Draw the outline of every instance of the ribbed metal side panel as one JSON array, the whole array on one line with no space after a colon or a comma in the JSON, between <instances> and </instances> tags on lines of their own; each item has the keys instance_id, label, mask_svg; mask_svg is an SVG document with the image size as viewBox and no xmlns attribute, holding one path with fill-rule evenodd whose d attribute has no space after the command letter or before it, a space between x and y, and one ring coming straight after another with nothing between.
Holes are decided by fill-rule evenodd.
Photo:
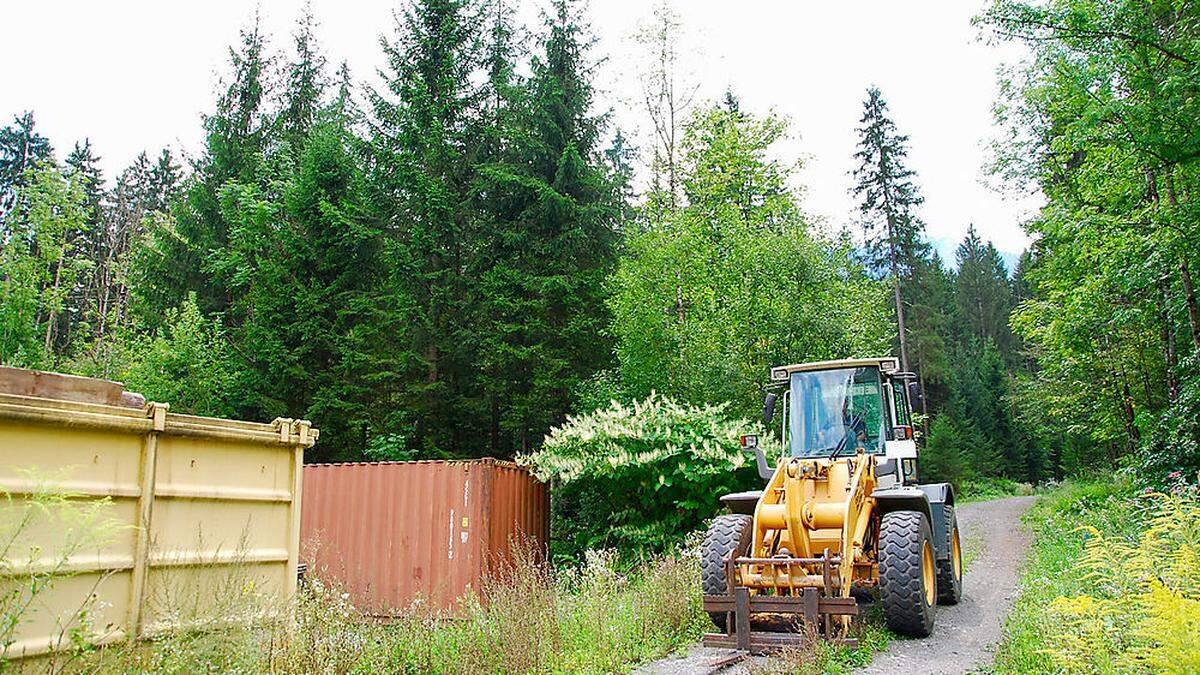
<instances>
[{"instance_id":1,"label":"ribbed metal side panel","mask_svg":"<svg viewBox=\"0 0 1200 675\"><path fill-rule=\"evenodd\" d=\"M510 559L512 546L523 546L531 548L540 556L544 556L549 537L549 494L546 486L536 480L524 469L510 465L498 464L493 467L489 540L489 564L495 565Z\"/></svg>"},{"instance_id":2,"label":"ribbed metal side panel","mask_svg":"<svg viewBox=\"0 0 1200 675\"><path fill-rule=\"evenodd\" d=\"M301 534L303 556L312 576L340 582L358 607L375 615L392 615L407 611L416 601L434 610L454 610L463 595L478 586L491 562L509 554L509 540L519 531L541 550L548 540L548 491L517 465L487 459L475 461L358 463L305 466Z\"/></svg>"}]
</instances>

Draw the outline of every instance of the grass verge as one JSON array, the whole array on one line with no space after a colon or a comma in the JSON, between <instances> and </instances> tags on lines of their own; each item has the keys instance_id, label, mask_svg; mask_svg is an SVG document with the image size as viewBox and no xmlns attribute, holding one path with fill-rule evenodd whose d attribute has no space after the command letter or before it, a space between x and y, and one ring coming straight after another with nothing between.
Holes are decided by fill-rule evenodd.
<instances>
[{"instance_id":1,"label":"grass verge","mask_svg":"<svg viewBox=\"0 0 1200 675\"><path fill-rule=\"evenodd\" d=\"M481 591L488 602L469 602L458 619L416 615L380 624L360 617L339 589L316 583L297 600L295 627L280 622L248 627L170 633L152 641L100 649L79 660L73 671L92 673L181 673L204 672L241 673L385 672L396 673L606 673L626 671L631 664L663 656L678 647L698 639L708 620L700 607L698 561L690 557L668 556L649 561L630 572L616 570L612 556L598 555L579 569L552 574L549 568L522 559Z\"/></svg>"},{"instance_id":2,"label":"grass verge","mask_svg":"<svg viewBox=\"0 0 1200 675\"><path fill-rule=\"evenodd\" d=\"M1125 483L1067 484L1040 499L1025 517L1035 536L1023 574L1019 596L1006 623L1005 638L997 652L994 668L997 673L1095 673L1200 672L1200 565L1196 564L1200 543L1200 501L1194 487L1176 490L1174 494L1136 492Z\"/></svg>"},{"instance_id":3,"label":"grass verge","mask_svg":"<svg viewBox=\"0 0 1200 675\"><path fill-rule=\"evenodd\" d=\"M956 497L958 503L967 503L985 501L1015 496L1024 496L1037 494L1038 488L1026 483L1021 483L1003 478L978 478L963 481L956 485Z\"/></svg>"},{"instance_id":4,"label":"grass verge","mask_svg":"<svg viewBox=\"0 0 1200 675\"><path fill-rule=\"evenodd\" d=\"M858 668L868 665L875 653L884 650L896 635L886 628L878 606L873 604L868 607L867 614L856 628L854 634L860 642L854 647L841 646L815 638L812 644L803 648L785 649L762 665L749 668L754 675L827 675L848 673Z\"/></svg>"}]
</instances>

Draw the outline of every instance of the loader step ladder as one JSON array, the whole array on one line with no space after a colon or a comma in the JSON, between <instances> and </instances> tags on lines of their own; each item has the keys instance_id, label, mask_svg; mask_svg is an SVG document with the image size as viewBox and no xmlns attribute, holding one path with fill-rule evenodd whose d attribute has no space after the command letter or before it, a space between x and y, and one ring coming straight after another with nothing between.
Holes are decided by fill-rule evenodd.
<instances>
[{"instance_id":1,"label":"loader step ladder","mask_svg":"<svg viewBox=\"0 0 1200 675\"><path fill-rule=\"evenodd\" d=\"M711 613L726 613L726 633L705 633L702 644L707 647L735 649L757 655L775 652L790 646L804 646L814 637L821 636L828 641L853 647L859 643L857 639L845 636L835 637L833 617L858 616L859 609L855 598L834 595L836 586L840 585L834 578L833 567L838 560L827 556L822 558L735 558L726 560L729 591L728 595L707 595L703 597L704 610ZM823 568L824 588L811 587L795 588L796 595L751 595L749 587L733 585L735 566L750 565L778 566L788 571L792 566L820 564ZM769 615L775 624L783 623L785 631L752 630L751 615ZM802 631L786 630L798 626Z\"/></svg>"}]
</instances>

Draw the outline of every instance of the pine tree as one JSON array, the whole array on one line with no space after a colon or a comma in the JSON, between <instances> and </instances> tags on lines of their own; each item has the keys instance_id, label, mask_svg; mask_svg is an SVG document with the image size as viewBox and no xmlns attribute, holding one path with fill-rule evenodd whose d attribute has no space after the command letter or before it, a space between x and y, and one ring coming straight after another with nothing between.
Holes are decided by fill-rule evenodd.
<instances>
[{"instance_id":1,"label":"pine tree","mask_svg":"<svg viewBox=\"0 0 1200 675\"><path fill-rule=\"evenodd\" d=\"M958 322L955 300L953 275L946 270L938 253L933 250L928 260L920 260L913 266L907 295L909 299L908 328L911 341L910 356L913 368L918 376L921 390L920 413L927 415L932 410L940 410L946 400L950 372L954 366L951 351L956 339L955 326Z\"/></svg>"},{"instance_id":2,"label":"pine tree","mask_svg":"<svg viewBox=\"0 0 1200 675\"><path fill-rule=\"evenodd\" d=\"M1006 269L999 253L991 243L984 244L972 225L956 253L958 272L956 280L958 307L967 337L981 344L989 342L996 345L1007 362L1013 360L1011 332L1008 325L1008 317L1013 308L1012 290Z\"/></svg>"},{"instance_id":3,"label":"pine tree","mask_svg":"<svg viewBox=\"0 0 1200 675\"><path fill-rule=\"evenodd\" d=\"M925 259L927 246L923 239L923 225L913 211L923 201L913 180L915 173L905 166L908 137L899 133L890 117L886 102L877 87L868 88L858 131L858 149L855 156L860 165L852 172L856 182L852 192L860 201L861 223L866 240L866 254L870 266L890 277L898 326L899 346L902 369L909 370L909 338L906 323L904 290L905 282L911 275L914 261Z\"/></svg>"},{"instance_id":4,"label":"pine tree","mask_svg":"<svg viewBox=\"0 0 1200 675\"><path fill-rule=\"evenodd\" d=\"M480 134L481 90L472 79L483 70L479 22L475 5L464 0L411 0L397 16L396 39L384 45L388 64L384 74L386 90L371 92L374 117L372 190L375 207L385 222L394 258L392 283L415 302L410 363L409 385L398 405L409 409L415 417L413 444L430 456L478 445L475 425L463 425L461 420L482 418L470 377L474 371L473 290L465 273L474 249L478 223L470 190L476 174L473 152Z\"/></svg>"},{"instance_id":5,"label":"pine tree","mask_svg":"<svg viewBox=\"0 0 1200 675\"><path fill-rule=\"evenodd\" d=\"M90 140L86 139L81 143L77 143L66 159L67 170L81 185L84 197L85 218L79 231L70 236L75 243L74 252L90 269L90 273L82 273L75 287L69 290L62 322L58 330L61 340L70 343L76 323L94 321L95 299L99 281L97 273L106 255L106 194L102 173L99 167L100 158L95 155Z\"/></svg>"},{"instance_id":6,"label":"pine tree","mask_svg":"<svg viewBox=\"0 0 1200 675\"><path fill-rule=\"evenodd\" d=\"M48 140L36 131L33 112L28 111L15 117L12 125L0 128L0 191L10 186L24 184L25 172L51 157L53 150Z\"/></svg>"},{"instance_id":7,"label":"pine tree","mask_svg":"<svg viewBox=\"0 0 1200 675\"><path fill-rule=\"evenodd\" d=\"M583 381L608 363L611 349L602 336L607 322L603 299L603 283L613 264L620 194L598 145L602 120L590 114L593 93L587 51L591 43L585 23L573 3L555 2L527 87L527 110L516 128L516 142L509 145L500 162L486 169L487 193L496 195L487 208L495 228L486 239L481 296L489 323L480 350L492 415L491 446L501 452L530 451L552 425L562 421Z\"/></svg>"},{"instance_id":8,"label":"pine tree","mask_svg":"<svg viewBox=\"0 0 1200 675\"><path fill-rule=\"evenodd\" d=\"M261 178L265 154L270 140L270 120L264 108L269 93L266 75L270 65L258 19L242 32L239 47L230 50L232 77L219 97L215 111L203 119L206 138L205 150L193 162L192 173L171 221L162 221L148 235L152 238L140 252L136 303L146 324L155 327L160 326L167 309L173 307L189 292L195 292L198 306L204 315L226 311L236 297L237 269L224 254L229 245L229 225L222 211L220 192L230 180L250 184ZM237 317L226 317L228 328L237 327Z\"/></svg>"},{"instance_id":9,"label":"pine tree","mask_svg":"<svg viewBox=\"0 0 1200 675\"><path fill-rule=\"evenodd\" d=\"M317 24L309 0L304 6L293 37L295 49L294 60L289 63L286 70L283 107L280 117L281 131L284 141L289 144L293 154L299 154L308 131L315 121L327 86L325 72L326 60L317 42L316 31Z\"/></svg>"},{"instance_id":10,"label":"pine tree","mask_svg":"<svg viewBox=\"0 0 1200 675\"><path fill-rule=\"evenodd\" d=\"M158 158L148 172L147 179L140 182L143 186L143 192L141 196L145 209L149 211L166 211L177 197L182 179L181 168L175 161L174 156L168 148L164 148L160 153Z\"/></svg>"},{"instance_id":11,"label":"pine tree","mask_svg":"<svg viewBox=\"0 0 1200 675\"><path fill-rule=\"evenodd\" d=\"M0 128L0 241L4 240L12 229L20 225L15 222L25 217L28 204L21 196L19 188L25 184L27 173L47 161L52 161L52 149L48 140L36 132L33 112L27 112L15 117L12 125Z\"/></svg>"}]
</instances>

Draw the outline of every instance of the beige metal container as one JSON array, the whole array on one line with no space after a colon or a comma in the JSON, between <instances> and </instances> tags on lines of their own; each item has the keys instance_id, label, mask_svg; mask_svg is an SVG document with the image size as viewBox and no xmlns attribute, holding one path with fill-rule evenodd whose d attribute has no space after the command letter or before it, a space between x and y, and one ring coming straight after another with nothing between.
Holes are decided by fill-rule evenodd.
<instances>
[{"instance_id":1,"label":"beige metal container","mask_svg":"<svg viewBox=\"0 0 1200 675\"><path fill-rule=\"evenodd\" d=\"M104 644L185 624L244 619L247 612L277 612L295 590L299 546L300 502L303 452L319 435L307 422L281 418L267 424L170 414L165 404L151 403L133 407L91 402L93 396L50 376L51 387L42 383L26 392L61 395L57 398L0 393L0 491L8 496L0 505L0 525L20 531L15 543L0 552L0 584L27 584L37 577L48 581L23 614L5 658L34 656L70 646L74 637ZM42 508L47 492L78 497L55 505L92 514L111 527L103 539L64 551L72 524ZM91 386L109 401L114 400L111 387ZM0 386L15 379L12 370L0 374ZM141 401L118 392L115 400L125 403ZM62 388L75 392L72 401Z\"/></svg>"},{"instance_id":2,"label":"beige metal container","mask_svg":"<svg viewBox=\"0 0 1200 675\"><path fill-rule=\"evenodd\" d=\"M408 611L417 600L427 609L454 611L460 598L478 585L495 566L510 558L512 542L519 540L541 552L548 541L549 493L547 487L515 464L489 459L471 461L388 462L309 465L304 468L305 489L302 513L302 556L311 574L342 583L357 607L374 615L386 616Z\"/></svg>"}]
</instances>

